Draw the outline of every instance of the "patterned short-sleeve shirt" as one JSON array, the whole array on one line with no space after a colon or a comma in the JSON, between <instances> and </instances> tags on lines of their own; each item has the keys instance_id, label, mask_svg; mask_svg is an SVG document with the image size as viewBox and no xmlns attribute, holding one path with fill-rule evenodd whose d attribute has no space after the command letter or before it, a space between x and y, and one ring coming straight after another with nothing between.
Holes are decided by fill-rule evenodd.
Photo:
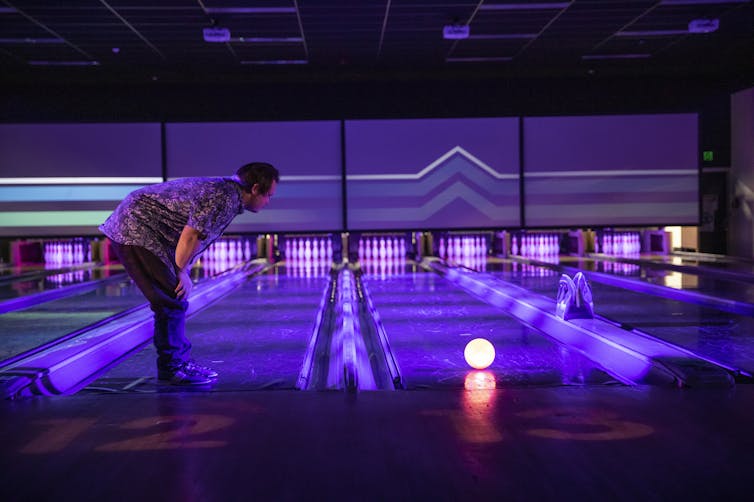
<instances>
[{"instance_id":1,"label":"patterned short-sleeve shirt","mask_svg":"<svg viewBox=\"0 0 754 502\"><path fill-rule=\"evenodd\" d=\"M183 228L187 225L197 230L201 241L199 253L219 237L236 215L243 213L241 186L231 178L216 177L212 178L183 178L141 188L129 194L99 228L108 237L119 244L141 246L156 254L167 266L174 267L176 247Z\"/></svg>"}]
</instances>

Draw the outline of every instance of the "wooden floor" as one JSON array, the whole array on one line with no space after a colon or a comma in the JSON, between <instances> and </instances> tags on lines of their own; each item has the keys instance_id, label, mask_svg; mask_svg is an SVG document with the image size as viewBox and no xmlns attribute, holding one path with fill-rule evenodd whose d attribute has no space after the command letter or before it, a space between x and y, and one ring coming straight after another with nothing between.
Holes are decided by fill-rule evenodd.
<instances>
[{"instance_id":1,"label":"wooden floor","mask_svg":"<svg viewBox=\"0 0 754 502\"><path fill-rule=\"evenodd\" d=\"M40 397L0 403L1 446L0 501L31 500L226 501L275 500L581 500L752 500L752 476L754 472L754 386L740 385L733 389L692 390L626 387L536 387L470 391L455 390L364 392L352 397L339 392L262 391L249 392L187 391L106 394L86 393L68 397Z\"/></svg>"}]
</instances>

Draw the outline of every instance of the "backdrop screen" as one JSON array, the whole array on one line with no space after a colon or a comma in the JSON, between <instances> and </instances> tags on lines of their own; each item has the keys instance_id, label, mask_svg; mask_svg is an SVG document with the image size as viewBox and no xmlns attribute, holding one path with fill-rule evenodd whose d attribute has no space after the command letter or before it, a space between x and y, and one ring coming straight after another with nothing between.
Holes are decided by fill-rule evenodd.
<instances>
[{"instance_id":1,"label":"backdrop screen","mask_svg":"<svg viewBox=\"0 0 754 502\"><path fill-rule=\"evenodd\" d=\"M483 228L520 225L519 194L519 155L518 122L517 118L480 118L470 119L355 120L346 122L346 152L348 227L354 230Z\"/></svg>"},{"instance_id":2,"label":"backdrop screen","mask_svg":"<svg viewBox=\"0 0 754 502\"><path fill-rule=\"evenodd\" d=\"M97 235L98 227L127 193L146 184L162 181L160 125L152 123L133 124L0 124L0 236Z\"/></svg>"},{"instance_id":3,"label":"backdrop screen","mask_svg":"<svg viewBox=\"0 0 754 502\"><path fill-rule=\"evenodd\" d=\"M659 115L557 117L524 118L524 167L525 223L527 227L556 226L684 225L697 225L699 220L698 118L696 114L665 114Z\"/></svg>"},{"instance_id":4,"label":"backdrop screen","mask_svg":"<svg viewBox=\"0 0 754 502\"><path fill-rule=\"evenodd\" d=\"M271 162L280 171L281 181L271 202L264 210L256 214L247 212L238 216L228 228L227 232L263 232L340 231L343 226L340 122L336 121L298 122L166 123L167 175L169 179L192 176L225 176L234 174L238 167L253 161Z\"/></svg>"}]
</instances>

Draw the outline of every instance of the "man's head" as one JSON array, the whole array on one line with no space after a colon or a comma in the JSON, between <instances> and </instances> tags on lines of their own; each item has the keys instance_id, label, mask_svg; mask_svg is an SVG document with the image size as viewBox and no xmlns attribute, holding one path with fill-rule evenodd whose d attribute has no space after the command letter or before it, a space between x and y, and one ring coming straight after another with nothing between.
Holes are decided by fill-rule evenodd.
<instances>
[{"instance_id":1,"label":"man's head","mask_svg":"<svg viewBox=\"0 0 754 502\"><path fill-rule=\"evenodd\" d=\"M243 194L242 198L244 208L253 212L257 212L267 205L274 194L279 178L279 174L277 169L269 163L259 162L254 162L245 165L239 168L236 173L236 177L243 189Z\"/></svg>"}]
</instances>

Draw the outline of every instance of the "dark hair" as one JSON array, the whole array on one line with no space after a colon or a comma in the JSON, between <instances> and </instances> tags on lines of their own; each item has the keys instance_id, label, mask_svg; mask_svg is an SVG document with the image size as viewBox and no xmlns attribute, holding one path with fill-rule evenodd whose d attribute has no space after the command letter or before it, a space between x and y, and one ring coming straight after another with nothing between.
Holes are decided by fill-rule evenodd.
<instances>
[{"instance_id":1,"label":"dark hair","mask_svg":"<svg viewBox=\"0 0 754 502\"><path fill-rule=\"evenodd\" d=\"M252 162L241 167L236 171L236 175L240 180L244 190L251 191L254 184L259 184L259 189L261 194L267 194L271 188L273 180L279 183L279 173L277 169L269 163L261 162Z\"/></svg>"}]
</instances>

